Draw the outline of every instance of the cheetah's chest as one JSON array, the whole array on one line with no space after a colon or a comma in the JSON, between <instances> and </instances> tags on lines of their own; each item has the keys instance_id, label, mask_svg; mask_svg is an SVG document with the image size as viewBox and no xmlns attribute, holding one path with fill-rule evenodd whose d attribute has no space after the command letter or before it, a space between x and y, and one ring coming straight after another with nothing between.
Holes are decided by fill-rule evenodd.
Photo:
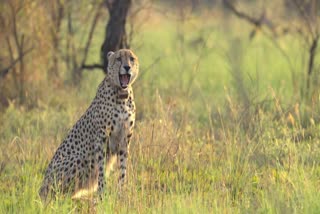
<instances>
[{"instance_id":1,"label":"cheetah's chest","mask_svg":"<svg viewBox=\"0 0 320 214\"><path fill-rule=\"evenodd\" d=\"M110 138L109 144L109 148L110 148L112 153L116 153L120 147L126 146L125 138L131 133L134 123L135 118L134 109L129 107L130 106L123 105L121 106L115 106L110 113L111 113L111 121L109 126L107 126L107 132Z\"/></svg>"},{"instance_id":2,"label":"cheetah's chest","mask_svg":"<svg viewBox=\"0 0 320 214\"><path fill-rule=\"evenodd\" d=\"M110 131L112 132L118 132L120 128L124 126L125 127L129 128L130 126L130 122L133 121L134 121L134 110L125 105L120 105L122 106L113 106L115 107L111 110L110 117L112 121L111 122L111 126L113 126L113 130Z\"/></svg>"}]
</instances>

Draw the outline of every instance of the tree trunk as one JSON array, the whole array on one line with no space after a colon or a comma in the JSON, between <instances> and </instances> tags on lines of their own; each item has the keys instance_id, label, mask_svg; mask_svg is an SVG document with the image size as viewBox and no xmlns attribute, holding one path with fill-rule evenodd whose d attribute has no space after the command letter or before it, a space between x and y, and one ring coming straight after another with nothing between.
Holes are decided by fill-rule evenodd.
<instances>
[{"instance_id":1,"label":"tree trunk","mask_svg":"<svg viewBox=\"0 0 320 214\"><path fill-rule=\"evenodd\" d=\"M101 55L103 63L103 69L106 74L108 64L107 55L108 51L115 51L119 49L125 48L129 48L129 45L127 41L127 37L125 29L126 20L128 12L131 6L132 0L115 0L110 3L110 0L106 0L106 4L109 10L110 18L106 28L105 39L103 44L101 48Z\"/></svg>"}]
</instances>

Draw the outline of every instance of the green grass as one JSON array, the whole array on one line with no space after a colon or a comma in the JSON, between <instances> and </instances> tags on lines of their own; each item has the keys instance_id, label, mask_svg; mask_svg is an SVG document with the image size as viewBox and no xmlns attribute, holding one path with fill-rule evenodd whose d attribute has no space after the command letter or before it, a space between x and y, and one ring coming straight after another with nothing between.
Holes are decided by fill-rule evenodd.
<instances>
[{"instance_id":1,"label":"green grass","mask_svg":"<svg viewBox=\"0 0 320 214\"><path fill-rule=\"evenodd\" d=\"M178 28L179 22L162 18L156 26L151 24L144 26L133 42L133 47L140 59L141 69L140 77L134 87L137 107L137 122L130 152L127 186L122 196L118 196L116 186L117 172L109 177L106 199L96 207L86 202L73 201L67 197L60 196L45 207L41 202L37 193L46 167L55 150L71 126L81 115L89 105L103 76L97 72L85 72L81 86L74 88L68 86L57 89L49 88L43 92L44 96L36 99L36 108L28 109L13 103L0 114L0 213L86 213L90 212L107 213L320 213L320 150L319 99L315 98L312 103L302 102L300 97L295 94L303 84L303 54L299 47L298 38L288 36L279 38L278 42L284 49L288 55L293 68L270 40L260 34L251 41L247 38L251 29L242 23L229 20L210 21L208 17L195 17ZM90 61L96 61L100 40L95 42ZM202 43L195 45L192 41L202 37ZM178 34L185 34L184 40L179 39ZM159 56L160 60L150 67Z\"/></svg>"}]
</instances>

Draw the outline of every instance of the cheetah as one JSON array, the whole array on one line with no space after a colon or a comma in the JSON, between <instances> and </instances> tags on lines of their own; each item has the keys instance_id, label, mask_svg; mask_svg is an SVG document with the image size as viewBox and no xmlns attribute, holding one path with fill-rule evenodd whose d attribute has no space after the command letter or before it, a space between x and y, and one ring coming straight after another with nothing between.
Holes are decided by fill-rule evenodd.
<instances>
[{"instance_id":1,"label":"cheetah","mask_svg":"<svg viewBox=\"0 0 320 214\"><path fill-rule=\"evenodd\" d=\"M102 198L106 184L106 176L114 163L118 160L120 170L119 183L120 189L125 181L129 144L132 136L135 119L135 106L132 87L139 73L139 64L137 56L130 50L126 49L122 49L115 52L111 52L107 53L108 61L107 74L103 81L99 85L96 95L89 107L68 133L66 137L55 153L46 170L44 179L39 192L42 201L46 201L58 192L63 193L70 193L72 198L82 198L89 194L96 193Z\"/></svg>"}]
</instances>

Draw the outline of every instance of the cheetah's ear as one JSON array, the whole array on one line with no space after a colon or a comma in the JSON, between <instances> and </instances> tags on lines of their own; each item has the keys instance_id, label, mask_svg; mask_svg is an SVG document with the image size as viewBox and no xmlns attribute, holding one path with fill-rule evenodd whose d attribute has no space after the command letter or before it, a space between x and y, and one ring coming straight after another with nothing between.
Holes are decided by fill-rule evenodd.
<instances>
[{"instance_id":1,"label":"cheetah's ear","mask_svg":"<svg viewBox=\"0 0 320 214\"><path fill-rule=\"evenodd\" d=\"M108 60L110 56L114 54L114 52L113 51L109 51L107 54L107 56Z\"/></svg>"}]
</instances>

